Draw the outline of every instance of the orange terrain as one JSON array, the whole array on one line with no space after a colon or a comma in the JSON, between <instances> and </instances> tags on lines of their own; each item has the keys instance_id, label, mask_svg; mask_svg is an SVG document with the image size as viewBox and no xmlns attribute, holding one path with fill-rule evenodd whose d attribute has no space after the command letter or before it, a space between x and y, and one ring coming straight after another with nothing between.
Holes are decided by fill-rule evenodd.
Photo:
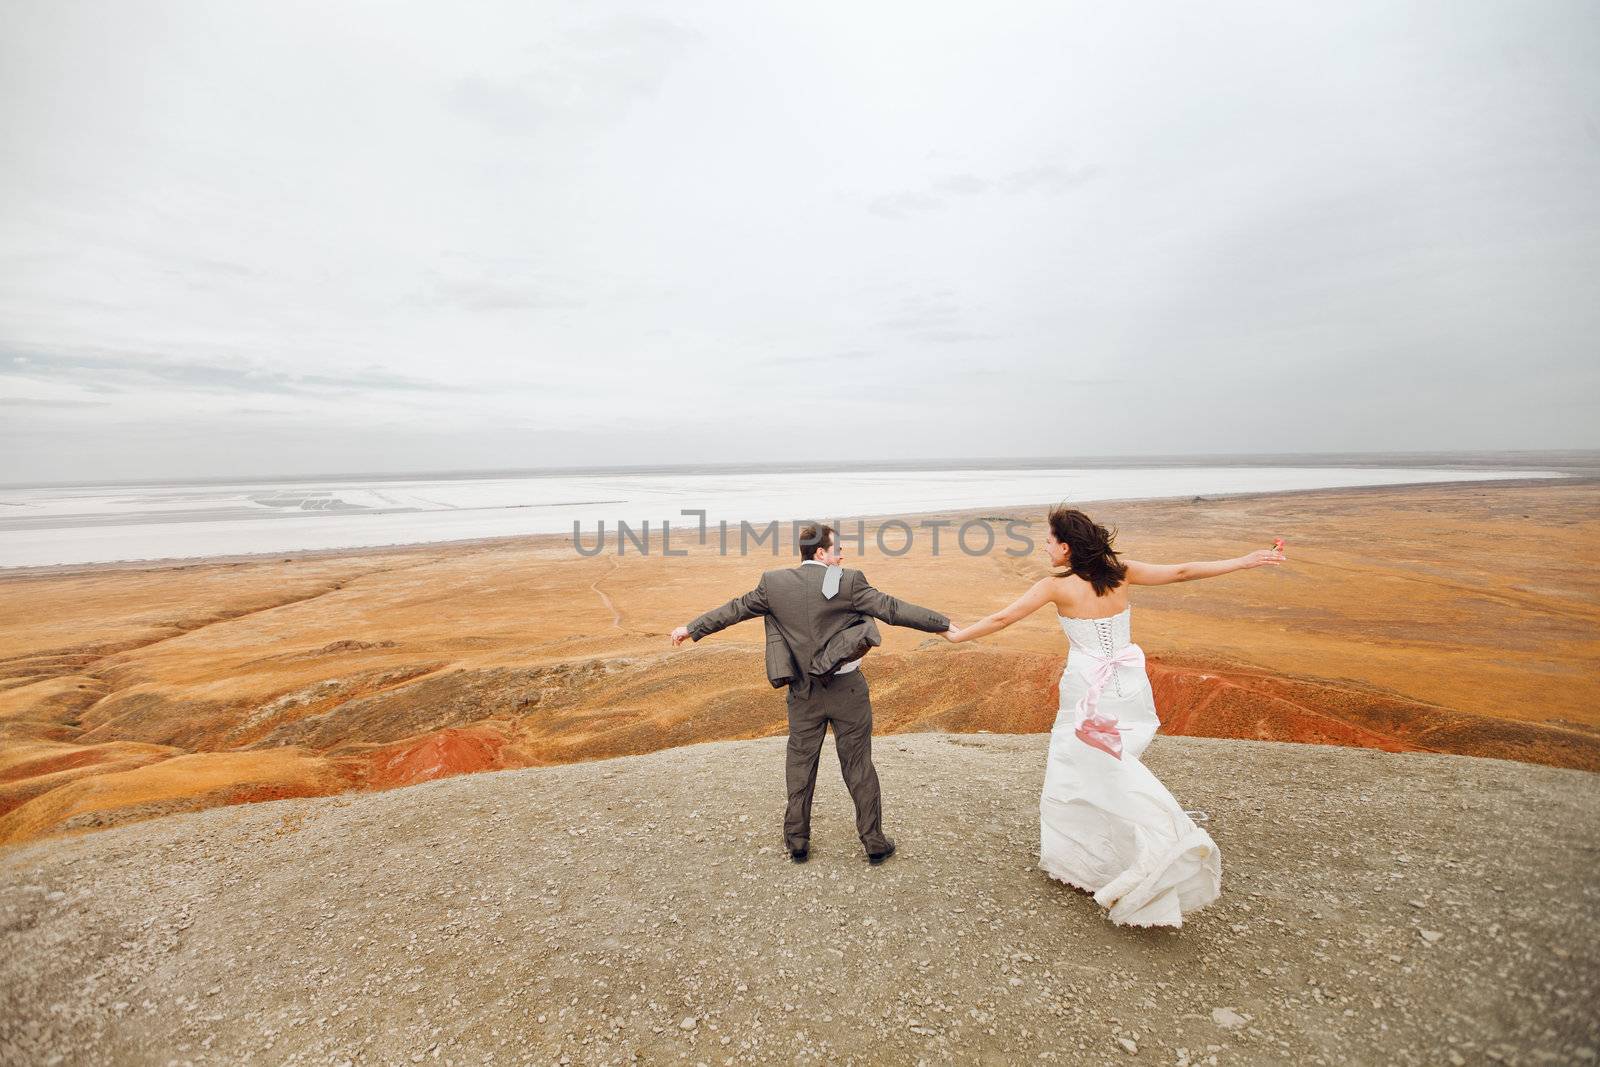
<instances>
[{"instance_id":1,"label":"orange terrain","mask_svg":"<svg viewBox=\"0 0 1600 1067\"><path fill-rule=\"evenodd\" d=\"M459 773L577 761L784 732L784 699L765 682L759 621L674 651L666 638L672 627L753 586L761 569L790 562L767 554L718 556L715 540L680 557L580 553L565 536L162 565L109 565L0 573L0 844L220 805L409 785ZM1118 547L1132 558L1166 562L1230 556L1286 538L1291 565L1134 593L1134 638L1147 650L1164 732L1471 754L1600 771L1600 482L1580 478L1560 483L1497 483L1103 504L1087 510L1121 530ZM1066 643L1049 608L994 637L962 646L892 627L866 663L881 732L926 730L1036 732L1050 729ZM969 622L1006 604L1046 570L1042 554L970 556L919 536L906 556L879 555L868 522L866 553L846 552L878 588ZM1042 546L1042 508L1000 508L946 517L1020 518Z\"/></svg>"}]
</instances>

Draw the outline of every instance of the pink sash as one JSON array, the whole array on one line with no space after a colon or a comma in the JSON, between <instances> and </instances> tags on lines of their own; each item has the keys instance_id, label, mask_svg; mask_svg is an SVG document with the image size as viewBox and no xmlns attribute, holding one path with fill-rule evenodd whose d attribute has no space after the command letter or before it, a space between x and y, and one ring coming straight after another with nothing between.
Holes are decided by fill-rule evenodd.
<instances>
[{"instance_id":1,"label":"pink sash","mask_svg":"<svg viewBox=\"0 0 1600 1067\"><path fill-rule=\"evenodd\" d=\"M1117 718L1100 714L1097 707L1100 696L1118 668L1123 666L1143 668L1145 656L1138 644L1129 644L1109 657L1100 657L1079 646L1076 651L1094 661L1096 665L1087 673L1088 687L1074 709L1075 719L1075 735L1085 743L1120 760L1122 749L1122 741Z\"/></svg>"}]
</instances>

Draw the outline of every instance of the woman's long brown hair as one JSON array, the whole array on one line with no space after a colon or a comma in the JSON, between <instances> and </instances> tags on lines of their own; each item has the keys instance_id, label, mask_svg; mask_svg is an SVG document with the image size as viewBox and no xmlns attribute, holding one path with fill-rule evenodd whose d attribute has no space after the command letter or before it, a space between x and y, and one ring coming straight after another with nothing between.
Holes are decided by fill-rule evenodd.
<instances>
[{"instance_id":1,"label":"woman's long brown hair","mask_svg":"<svg viewBox=\"0 0 1600 1067\"><path fill-rule=\"evenodd\" d=\"M1061 504L1049 511L1048 525L1057 540L1070 549L1069 569L1060 575L1074 574L1091 584L1097 596L1102 596L1121 585L1126 577L1126 565L1122 564L1112 546L1116 533L1095 522L1080 510Z\"/></svg>"}]
</instances>

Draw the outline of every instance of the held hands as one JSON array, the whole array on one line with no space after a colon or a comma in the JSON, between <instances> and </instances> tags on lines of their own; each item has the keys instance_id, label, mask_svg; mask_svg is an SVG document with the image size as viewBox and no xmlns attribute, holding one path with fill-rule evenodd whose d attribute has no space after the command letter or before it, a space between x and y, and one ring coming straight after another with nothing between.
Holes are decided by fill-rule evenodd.
<instances>
[{"instance_id":1,"label":"held hands","mask_svg":"<svg viewBox=\"0 0 1600 1067\"><path fill-rule=\"evenodd\" d=\"M949 643L959 643L960 639L960 628L952 621L950 627L942 635Z\"/></svg>"}]
</instances>

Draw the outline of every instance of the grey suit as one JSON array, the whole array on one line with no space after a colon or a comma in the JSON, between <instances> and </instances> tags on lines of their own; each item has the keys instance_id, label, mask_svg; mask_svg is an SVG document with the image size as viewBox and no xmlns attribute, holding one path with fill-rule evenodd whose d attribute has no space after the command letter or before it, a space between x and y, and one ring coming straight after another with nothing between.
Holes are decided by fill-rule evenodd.
<instances>
[{"instance_id":1,"label":"grey suit","mask_svg":"<svg viewBox=\"0 0 1600 1067\"><path fill-rule=\"evenodd\" d=\"M825 567L802 564L795 567L766 571L755 589L695 618L686 628L695 641L741 621L762 615L765 623L767 676L773 687L787 686L789 737L786 765L788 800L784 830L789 849L808 848L811 804L821 746L831 721L842 772L855 804L858 833L868 853L882 853L889 845L881 830L881 793L871 754L872 711L867 683L860 669L839 675L836 669L882 641L873 619L939 634L950 628L947 616L897 599L873 588L858 569L842 569L838 594L829 600L821 594Z\"/></svg>"}]
</instances>

